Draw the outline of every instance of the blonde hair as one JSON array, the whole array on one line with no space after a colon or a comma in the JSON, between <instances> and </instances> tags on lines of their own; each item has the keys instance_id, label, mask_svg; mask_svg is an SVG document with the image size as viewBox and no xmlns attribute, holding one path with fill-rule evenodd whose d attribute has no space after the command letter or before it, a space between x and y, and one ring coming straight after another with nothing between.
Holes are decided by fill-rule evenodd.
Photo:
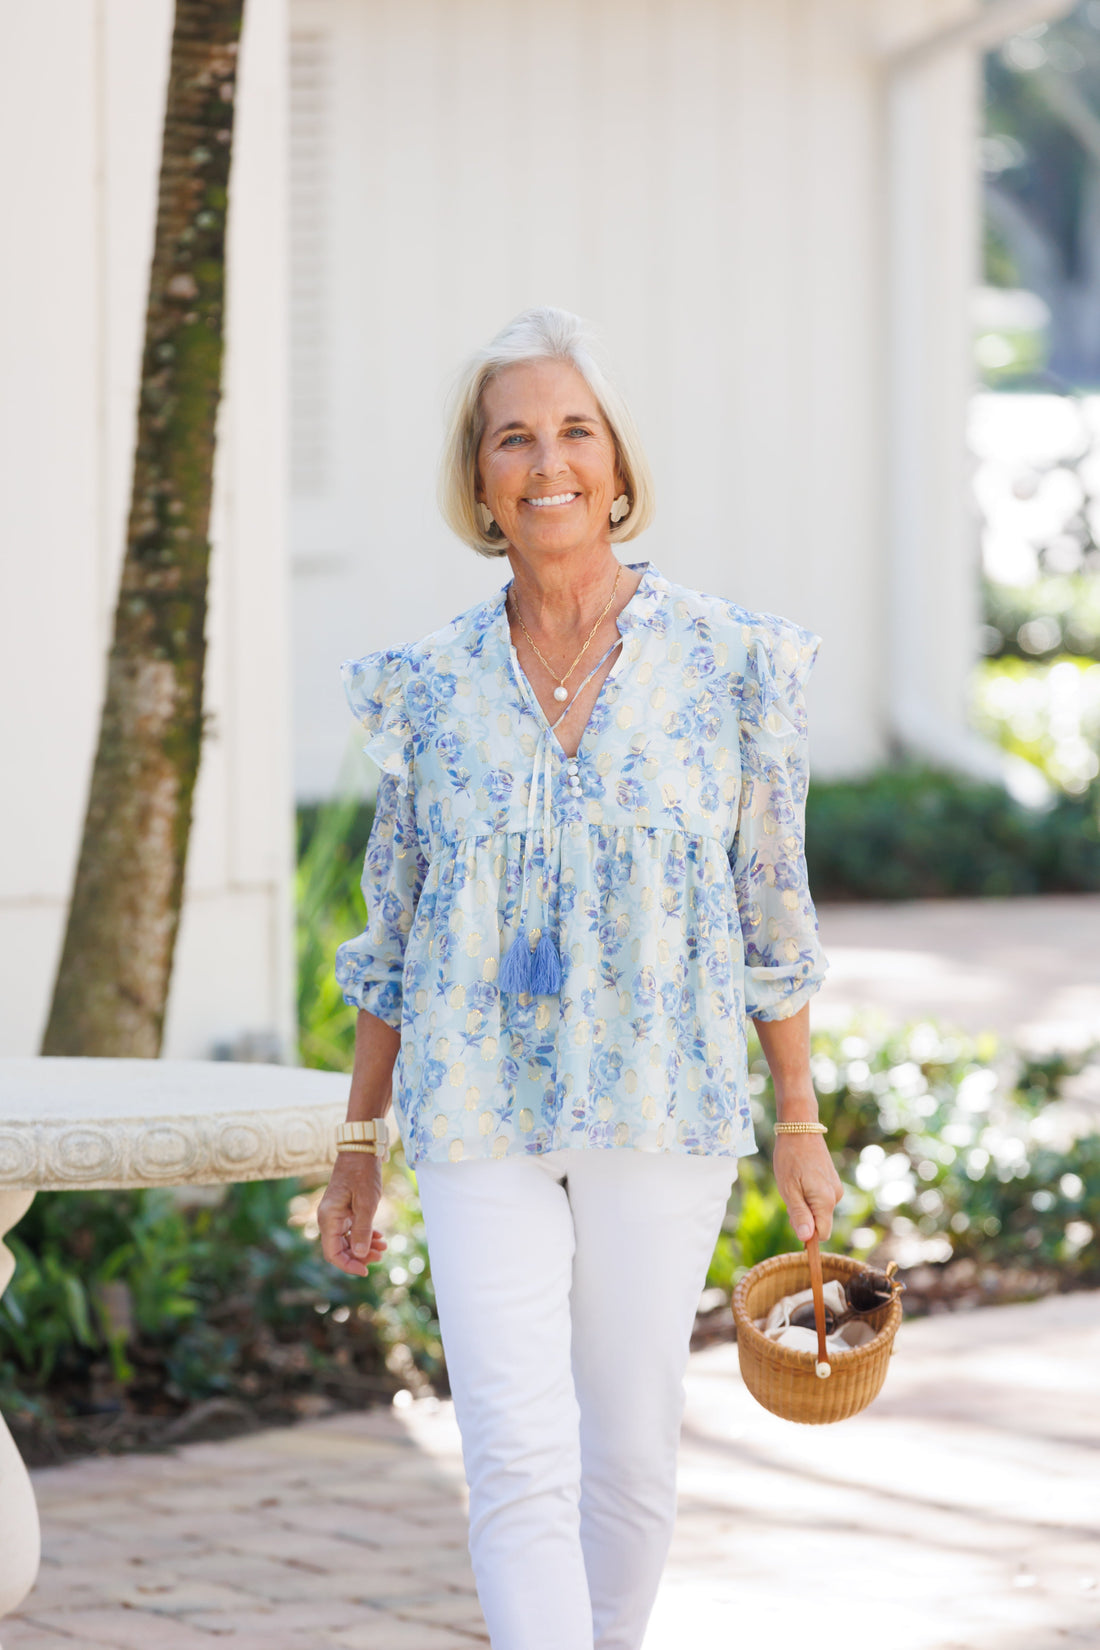
<instances>
[{"instance_id":1,"label":"blonde hair","mask_svg":"<svg viewBox=\"0 0 1100 1650\"><path fill-rule=\"evenodd\" d=\"M542 306L523 311L465 361L455 380L448 405L445 435L438 473L438 502L442 515L457 537L483 556L504 556L508 545L496 524L487 535L482 527L475 495L478 451L484 432L483 392L488 383L507 365L542 359L560 360L574 367L587 384L611 433L618 467L624 479L630 506L627 516L610 526L611 543L627 542L641 533L654 518L653 478L632 413L604 362L602 347L589 325L575 314L554 307Z\"/></svg>"}]
</instances>

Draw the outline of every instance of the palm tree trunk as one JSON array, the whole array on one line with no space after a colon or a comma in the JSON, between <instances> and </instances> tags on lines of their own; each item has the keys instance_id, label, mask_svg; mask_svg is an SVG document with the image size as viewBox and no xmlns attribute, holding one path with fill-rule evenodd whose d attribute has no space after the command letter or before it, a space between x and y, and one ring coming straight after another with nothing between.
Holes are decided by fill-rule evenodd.
<instances>
[{"instance_id":1,"label":"palm tree trunk","mask_svg":"<svg viewBox=\"0 0 1100 1650\"><path fill-rule=\"evenodd\" d=\"M150 279L129 524L97 751L66 934L43 1046L45 1055L155 1056L159 1053L174 952L202 733L210 507L225 318L225 247L237 56L244 0L176 0L154 250Z\"/></svg>"}]
</instances>

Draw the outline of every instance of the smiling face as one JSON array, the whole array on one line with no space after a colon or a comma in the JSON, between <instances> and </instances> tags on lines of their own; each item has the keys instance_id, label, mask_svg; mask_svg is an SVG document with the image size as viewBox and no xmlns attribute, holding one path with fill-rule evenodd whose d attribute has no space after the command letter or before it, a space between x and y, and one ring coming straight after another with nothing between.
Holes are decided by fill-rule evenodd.
<instances>
[{"instance_id":1,"label":"smiling face","mask_svg":"<svg viewBox=\"0 0 1100 1650\"><path fill-rule=\"evenodd\" d=\"M579 372L570 364L557 360L537 360L504 367L487 385L483 395L484 433L478 449L477 500L487 505L507 541L522 555L536 556L580 551L609 543L611 504L626 485L617 467L613 438L594 396Z\"/></svg>"}]
</instances>

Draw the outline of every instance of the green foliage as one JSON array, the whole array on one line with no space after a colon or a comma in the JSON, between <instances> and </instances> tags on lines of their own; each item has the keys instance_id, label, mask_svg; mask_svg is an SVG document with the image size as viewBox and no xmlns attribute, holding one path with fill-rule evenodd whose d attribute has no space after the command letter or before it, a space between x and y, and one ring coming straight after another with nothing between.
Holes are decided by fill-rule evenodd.
<instances>
[{"instance_id":1,"label":"green foliage","mask_svg":"<svg viewBox=\"0 0 1100 1650\"><path fill-rule=\"evenodd\" d=\"M1058 1267L1067 1279L1083 1284L1100 1278L1100 1256L1094 1239L1100 1228L1100 1134L1061 1114L1057 1103L1064 1081L1088 1062L1089 1056L1034 1059L999 1047L991 1037L970 1038L921 1023L899 1031L818 1033L813 1040L812 1068L823 1120L829 1125L829 1144L848 1191L842 1211L875 1232L928 1241L928 1258L967 1257L989 1266L1041 1262ZM752 1064L763 1098L770 1087L764 1060L758 1055Z\"/></svg>"},{"instance_id":2,"label":"green foliage","mask_svg":"<svg viewBox=\"0 0 1100 1650\"><path fill-rule=\"evenodd\" d=\"M1081 797L1061 797L1045 812L1025 808L996 785L907 763L855 780L811 783L807 805L806 843L810 885L817 900L905 899L953 896L992 896L1100 889L1100 787Z\"/></svg>"},{"instance_id":3,"label":"green foliage","mask_svg":"<svg viewBox=\"0 0 1100 1650\"><path fill-rule=\"evenodd\" d=\"M1067 654L1080 661L1100 661L1100 578L1095 573L1079 572L1045 576L1025 586L1005 585L986 578L983 582L983 603L986 628L983 650L990 659L1015 657L1028 662L1049 661Z\"/></svg>"},{"instance_id":4,"label":"green foliage","mask_svg":"<svg viewBox=\"0 0 1100 1650\"><path fill-rule=\"evenodd\" d=\"M409 1375L438 1376L442 1360L424 1238L409 1173L396 1163L389 1174L383 1217L391 1246L367 1279L349 1278L323 1261L313 1215L322 1188L304 1189L291 1180L230 1186L221 1200L182 1207L169 1191L43 1193L8 1240L16 1260L16 1273L0 1304L0 1395L15 1408L35 1408L35 1397L48 1391L87 1409L92 1386L110 1389L109 1405L170 1410L212 1396L319 1391L350 1398Z\"/></svg>"},{"instance_id":5,"label":"green foliage","mask_svg":"<svg viewBox=\"0 0 1100 1650\"><path fill-rule=\"evenodd\" d=\"M332 803L300 809L298 822L297 921L299 1047L302 1064L318 1069L350 1072L354 1046L355 1015L346 1007L332 969L336 945L363 930L366 912L359 886L361 867L374 810L355 797L343 797Z\"/></svg>"},{"instance_id":6,"label":"green foliage","mask_svg":"<svg viewBox=\"0 0 1100 1650\"><path fill-rule=\"evenodd\" d=\"M1091 1057L1058 1054L1035 1058L1001 1048L993 1038L946 1034L927 1022L887 1032L854 1024L843 1032L817 1032L812 1041L812 1070L831 1151L846 1190L836 1214L831 1246L858 1255L889 1241L905 1265L966 1258L981 1266L1049 1268L1069 1286L1100 1283L1100 1131L1082 1130L1059 1112L1062 1087ZM774 1096L766 1062L754 1038L749 1071L760 1156L740 1163L739 1184L708 1275L708 1285L730 1290L745 1270L770 1255L799 1249L772 1178Z\"/></svg>"},{"instance_id":7,"label":"green foliage","mask_svg":"<svg viewBox=\"0 0 1100 1650\"><path fill-rule=\"evenodd\" d=\"M1070 795L1082 795L1100 774L1100 664L1061 656L1047 664L1030 663L1008 656L977 668L972 683L972 714L974 725L1012 754L1022 757L1041 771L1052 784Z\"/></svg>"}]
</instances>

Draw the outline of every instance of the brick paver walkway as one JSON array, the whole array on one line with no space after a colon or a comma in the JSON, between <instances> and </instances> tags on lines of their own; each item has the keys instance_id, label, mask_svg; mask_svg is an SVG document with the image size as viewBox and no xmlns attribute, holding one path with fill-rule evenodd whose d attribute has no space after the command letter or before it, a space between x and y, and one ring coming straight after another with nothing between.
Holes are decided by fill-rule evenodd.
<instances>
[{"instance_id":1,"label":"brick paver walkway","mask_svg":"<svg viewBox=\"0 0 1100 1650\"><path fill-rule=\"evenodd\" d=\"M689 1373L678 1532L645 1650L728 1650L731 1644L767 1644L773 1650L836 1650L867 1642L892 1650L1063 1650L1100 1644L1100 1496L1096 1468L1100 1292L918 1321L904 1326L884 1394L865 1414L837 1427L795 1428L760 1411L741 1386L732 1345L696 1354ZM337 1416L226 1443L184 1446L174 1455L94 1460L36 1473L46 1552L40 1582L21 1613L0 1631L4 1650L215 1650L456 1650L487 1642L467 1563L458 1441L449 1404L427 1403L357 1416Z\"/></svg>"},{"instance_id":2,"label":"brick paver walkway","mask_svg":"<svg viewBox=\"0 0 1100 1650\"><path fill-rule=\"evenodd\" d=\"M811 1011L815 1024L843 1021L854 1008L874 1008L895 1021L929 1017L974 1031L990 1030L1040 1046L1074 1046L1100 1040L1100 895L1059 895L1029 898L822 905L818 913L822 943L830 962L829 975Z\"/></svg>"}]
</instances>

